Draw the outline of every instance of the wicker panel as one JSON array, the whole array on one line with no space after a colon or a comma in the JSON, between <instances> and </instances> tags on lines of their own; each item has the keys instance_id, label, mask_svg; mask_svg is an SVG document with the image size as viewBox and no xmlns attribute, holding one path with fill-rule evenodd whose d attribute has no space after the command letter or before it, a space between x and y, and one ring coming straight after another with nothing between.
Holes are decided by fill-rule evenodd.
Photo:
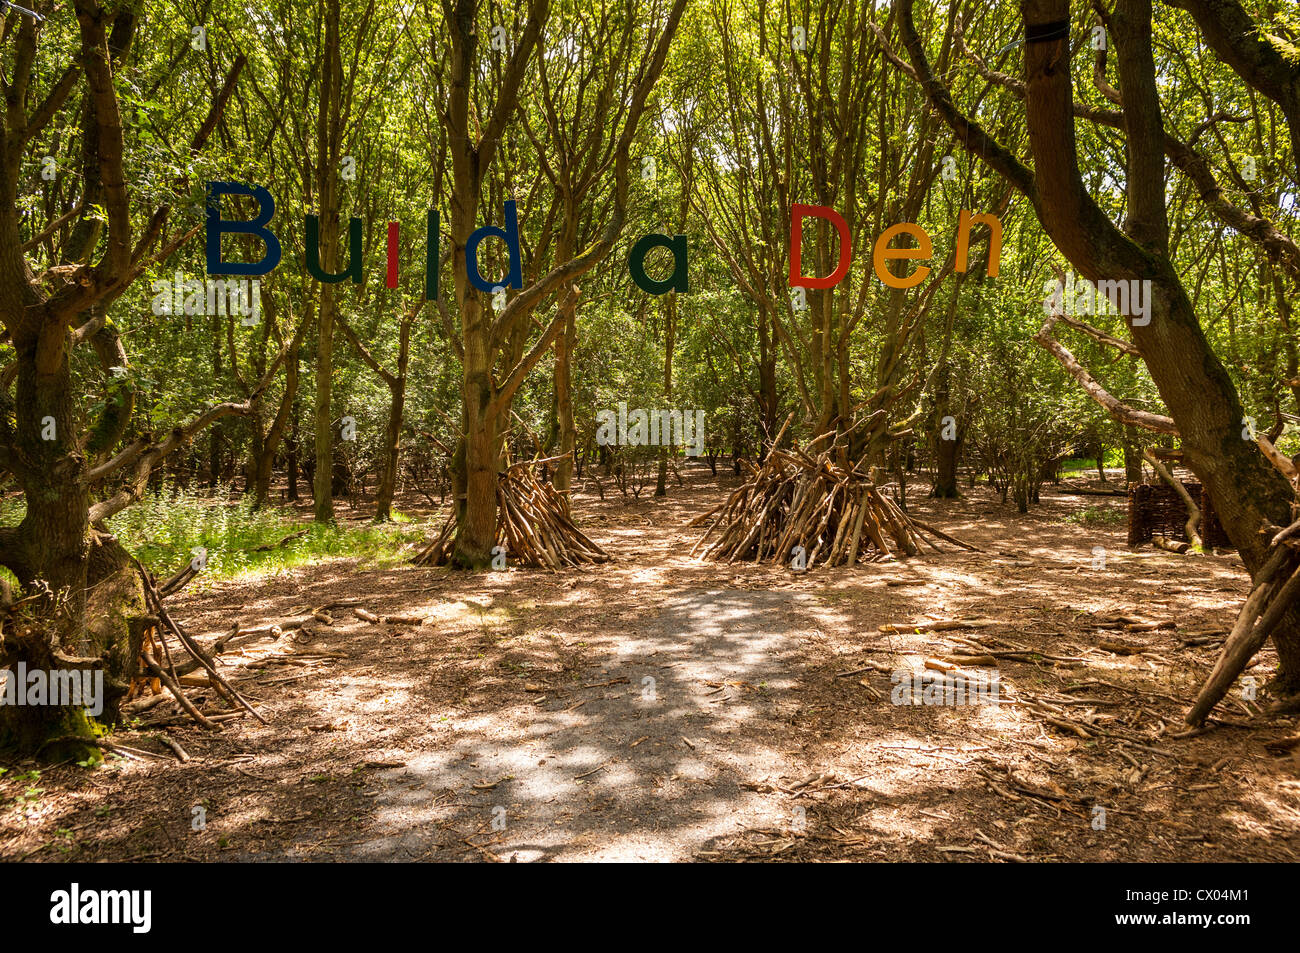
<instances>
[{"instance_id":1,"label":"wicker panel","mask_svg":"<svg viewBox=\"0 0 1300 953\"><path fill-rule=\"evenodd\" d=\"M1186 540L1185 524L1188 516L1187 509L1174 489L1164 484L1133 484L1128 499L1128 545L1137 545L1151 541L1154 534L1174 539ZM1184 486L1192 497L1199 500L1202 516L1200 530L1203 542L1207 547L1231 548L1231 544L1216 513L1208 493L1199 483L1184 482Z\"/></svg>"}]
</instances>

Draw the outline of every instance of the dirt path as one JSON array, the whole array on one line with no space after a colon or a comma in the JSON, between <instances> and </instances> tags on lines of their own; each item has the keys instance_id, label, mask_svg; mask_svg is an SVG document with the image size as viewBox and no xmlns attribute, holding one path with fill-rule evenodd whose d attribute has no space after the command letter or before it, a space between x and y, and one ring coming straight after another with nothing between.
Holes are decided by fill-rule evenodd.
<instances>
[{"instance_id":1,"label":"dirt path","mask_svg":"<svg viewBox=\"0 0 1300 953\"><path fill-rule=\"evenodd\" d=\"M463 721L440 751L413 754L405 767L387 773L396 786L377 800L377 825L386 835L357 849L362 856L390 856L394 847L425 852L438 824L469 828L488 816L504 831L493 846L520 859L686 860L697 847L733 833L741 820L759 827L782 819L762 797L740 787L745 780L793 769L777 744L800 644L796 594L689 588L668 593L619 621L617 644L602 646L600 667L587 670L588 683L560 690L538 703ZM430 802L430 793L475 791L475 783L495 782L493 789L473 794L466 804L442 808Z\"/></svg>"},{"instance_id":2,"label":"dirt path","mask_svg":"<svg viewBox=\"0 0 1300 953\"><path fill-rule=\"evenodd\" d=\"M372 612L422 615L424 625L368 625L343 607L299 638L259 642L231 658L233 675L269 716L269 728L244 719L217 736L179 723L119 735L121 742L165 753L149 736L166 729L195 760L127 762L93 772L67 765L18 781L21 765L0 780L0 857L41 859L633 860L794 859L1294 860L1300 850L1300 763L1265 746L1296 734L1295 719L1265 719L1240 702L1231 723L1201 737L1175 739L1185 701L1214 659L1214 646L1179 646L1188 633L1223 630L1247 588L1236 556L1185 557L1124 549L1121 528L1095 529L1064 520L1084 506L1123 506L1121 501L1051 495L1027 518L976 495L957 502L911 501L916 512L987 550L831 571L700 563L687 557L698 533L683 526L729 487L700 471L664 503L579 500L582 524L618 557L612 566L556 574L514 569L474 576L411 567L355 572L343 563L176 600L176 612L195 634L213 634L286 617L339 599L360 598ZM1031 653L999 665L1004 705L938 706L891 705L891 671L919 671L927 659L959 649L968 636ZM979 630L881 635L880 624L930 618L991 620ZM1115 615L1178 625L1173 629L1127 633ZM1120 640L1133 654L1098 649ZM43 791L14 804L26 784Z\"/></svg>"}]
</instances>

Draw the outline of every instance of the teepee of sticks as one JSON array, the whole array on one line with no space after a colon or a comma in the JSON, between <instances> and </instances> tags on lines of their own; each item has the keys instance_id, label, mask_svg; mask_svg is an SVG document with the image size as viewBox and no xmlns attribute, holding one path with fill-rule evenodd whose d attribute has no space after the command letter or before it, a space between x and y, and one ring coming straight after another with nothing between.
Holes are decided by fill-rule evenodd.
<instances>
[{"instance_id":1,"label":"teepee of sticks","mask_svg":"<svg viewBox=\"0 0 1300 953\"><path fill-rule=\"evenodd\" d=\"M833 434L827 434L810 442L806 448L773 449L761 467L720 506L692 521L692 525L710 524L691 554L720 561L800 562L810 570L815 564L837 566L920 554L923 543L941 552L931 536L974 551L970 545L908 515L884 493L858 465L847 465L840 435L814 457L813 450Z\"/></svg>"},{"instance_id":2,"label":"teepee of sticks","mask_svg":"<svg viewBox=\"0 0 1300 953\"><path fill-rule=\"evenodd\" d=\"M558 461L562 456L514 464L499 475L497 494L498 507L497 544L505 549L507 562L555 570L561 568L611 561L611 556L578 529L570 517L566 500L550 483L539 480L534 474L533 467ZM454 544L456 520L454 511L433 541L416 555L413 562L419 565L442 565L450 560Z\"/></svg>"}]
</instances>

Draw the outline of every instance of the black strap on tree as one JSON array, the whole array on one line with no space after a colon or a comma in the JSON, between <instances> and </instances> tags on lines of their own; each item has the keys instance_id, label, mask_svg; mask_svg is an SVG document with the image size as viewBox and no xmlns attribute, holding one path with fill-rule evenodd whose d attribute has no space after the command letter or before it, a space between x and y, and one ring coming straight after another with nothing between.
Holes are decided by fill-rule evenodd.
<instances>
[{"instance_id":1,"label":"black strap on tree","mask_svg":"<svg viewBox=\"0 0 1300 953\"><path fill-rule=\"evenodd\" d=\"M1032 25L1026 23L1025 34L1026 43L1033 43L1050 42L1069 38L1070 20L1062 20L1043 24Z\"/></svg>"}]
</instances>

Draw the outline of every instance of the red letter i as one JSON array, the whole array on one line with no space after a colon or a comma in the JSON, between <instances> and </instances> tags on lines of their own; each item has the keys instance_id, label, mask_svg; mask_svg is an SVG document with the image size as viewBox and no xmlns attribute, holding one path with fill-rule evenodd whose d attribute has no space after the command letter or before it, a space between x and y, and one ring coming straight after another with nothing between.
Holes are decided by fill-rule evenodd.
<instances>
[{"instance_id":1,"label":"red letter i","mask_svg":"<svg viewBox=\"0 0 1300 953\"><path fill-rule=\"evenodd\" d=\"M399 227L397 222L389 222L388 226L387 239L387 265L386 288L395 289L398 285L398 264L397 260Z\"/></svg>"}]
</instances>

